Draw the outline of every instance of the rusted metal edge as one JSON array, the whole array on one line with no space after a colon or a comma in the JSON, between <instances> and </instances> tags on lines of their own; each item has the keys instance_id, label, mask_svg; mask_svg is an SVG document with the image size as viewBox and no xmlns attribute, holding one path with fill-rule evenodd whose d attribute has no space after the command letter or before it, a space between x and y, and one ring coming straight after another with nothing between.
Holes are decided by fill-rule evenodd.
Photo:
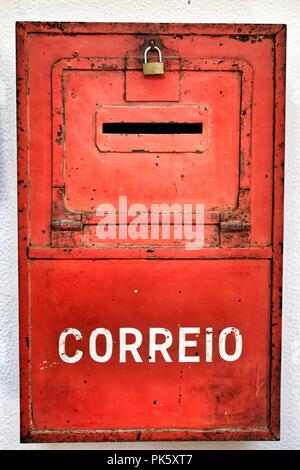
<instances>
[{"instance_id":1,"label":"rusted metal edge","mask_svg":"<svg viewBox=\"0 0 300 470\"><path fill-rule=\"evenodd\" d=\"M213 441L218 440L222 441L237 440L276 440L274 434L268 429L258 428L250 429L230 429L220 429L202 430L188 429L160 430L154 429L144 430L144 429L112 431L108 430L98 431L89 431L85 430L79 431L31 431L24 437L23 442L84 442L125 441L195 441Z\"/></svg>"},{"instance_id":2,"label":"rusted metal edge","mask_svg":"<svg viewBox=\"0 0 300 470\"><path fill-rule=\"evenodd\" d=\"M286 54L286 27L283 27L276 35L274 41L275 48L274 55L275 59L274 82L274 136L273 193L273 241L272 284L271 313L271 337L270 354L271 358L270 397L270 429L274 436L274 439L280 439L280 378L282 319L282 279L283 257L283 220L284 188L284 151L285 129L285 82L286 78L285 74Z\"/></svg>"},{"instance_id":3,"label":"rusted metal edge","mask_svg":"<svg viewBox=\"0 0 300 470\"><path fill-rule=\"evenodd\" d=\"M267 36L274 35L281 31L286 26L283 24L228 24L221 23L210 24L162 23L102 23L92 22L88 23L80 22L25 22L16 22L16 27L22 29L28 33L61 34L121 34L136 34L147 35L151 34L168 35L173 35L179 38L183 35L198 35L196 34L218 36L231 35L235 36L234 39L246 42L248 36L262 35ZM222 29L223 34L218 33Z\"/></svg>"},{"instance_id":4,"label":"rusted metal edge","mask_svg":"<svg viewBox=\"0 0 300 470\"><path fill-rule=\"evenodd\" d=\"M109 246L98 248L61 248L39 247L28 247L28 259L271 259L273 253L271 247L256 248L258 247L236 248L227 249L221 248L205 248L198 250L188 250L181 247L168 248L162 247L157 248L152 246L143 247L119 247L115 248Z\"/></svg>"},{"instance_id":5,"label":"rusted metal edge","mask_svg":"<svg viewBox=\"0 0 300 470\"><path fill-rule=\"evenodd\" d=\"M28 116L27 111L28 107L27 82L28 73L27 68L27 56L28 34L23 27L16 29L16 40L17 52L16 56L17 94L17 139L18 151L17 155L18 165L18 178L22 179L22 184L18 184L18 233L19 293L23 293L19 297L19 328L20 382L20 422L21 436L26 436L31 425L30 418L30 405L31 401L30 390L30 344L31 342L29 324L30 320L29 313L29 270L27 256L27 247L29 236L29 210L28 212L29 202L28 171Z\"/></svg>"}]
</instances>

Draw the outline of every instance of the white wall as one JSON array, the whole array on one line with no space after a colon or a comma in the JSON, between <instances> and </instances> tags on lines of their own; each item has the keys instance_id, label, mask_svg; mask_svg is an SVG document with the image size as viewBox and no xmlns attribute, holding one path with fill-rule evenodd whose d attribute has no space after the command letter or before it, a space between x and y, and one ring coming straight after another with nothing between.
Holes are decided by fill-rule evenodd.
<instances>
[{"instance_id":1,"label":"white wall","mask_svg":"<svg viewBox=\"0 0 300 470\"><path fill-rule=\"evenodd\" d=\"M300 448L300 252L300 112L300 4L299 0L87 0L60 1L56 0L0 0L0 157L0 235L1 239L0 268L0 431L0 448L5 449L37 448L42 449L54 448L133 449L169 449L291 449ZM288 27L287 118L286 147L285 200L285 250L284 273L282 399L282 437L280 442L241 443L147 443L59 444L55 445L19 444L18 336L17 271L16 202L16 143L15 120L15 20L71 21L160 22L286 23Z\"/></svg>"}]
</instances>

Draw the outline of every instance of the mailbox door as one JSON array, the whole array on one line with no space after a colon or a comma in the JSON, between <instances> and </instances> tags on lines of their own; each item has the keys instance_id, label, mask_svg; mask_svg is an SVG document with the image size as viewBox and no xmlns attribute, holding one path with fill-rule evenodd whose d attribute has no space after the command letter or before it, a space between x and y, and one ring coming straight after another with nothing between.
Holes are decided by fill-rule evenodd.
<instances>
[{"instance_id":1,"label":"mailbox door","mask_svg":"<svg viewBox=\"0 0 300 470\"><path fill-rule=\"evenodd\" d=\"M22 441L180 440L279 439L283 169L285 29L284 25L185 25L127 24L17 23L18 144L21 391L21 429ZM152 38L163 54L164 75L143 75L143 53ZM201 226L201 241L191 242L196 227ZM170 208L167 220L163 210L157 214L153 207ZM187 213L190 229L181 229Z\"/></svg>"}]
</instances>

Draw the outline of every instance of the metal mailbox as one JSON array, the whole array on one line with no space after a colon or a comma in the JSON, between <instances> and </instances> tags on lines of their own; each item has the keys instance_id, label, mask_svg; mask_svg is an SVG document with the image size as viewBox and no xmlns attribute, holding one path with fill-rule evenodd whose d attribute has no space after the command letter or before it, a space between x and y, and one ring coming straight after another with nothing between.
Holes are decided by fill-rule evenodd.
<instances>
[{"instance_id":1,"label":"metal mailbox","mask_svg":"<svg viewBox=\"0 0 300 470\"><path fill-rule=\"evenodd\" d=\"M182 440L279 439L281 301L285 69L285 25L242 25L31 23L17 23L18 161L19 204L19 267L21 378L21 440L26 441Z\"/></svg>"}]
</instances>

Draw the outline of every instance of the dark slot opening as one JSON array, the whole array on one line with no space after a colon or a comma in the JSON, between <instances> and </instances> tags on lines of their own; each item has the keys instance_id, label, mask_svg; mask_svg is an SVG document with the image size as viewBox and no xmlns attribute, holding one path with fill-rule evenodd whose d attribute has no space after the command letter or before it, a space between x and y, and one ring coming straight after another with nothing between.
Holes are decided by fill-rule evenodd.
<instances>
[{"instance_id":1,"label":"dark slot opening","mask_svg":"<svg viewBox=\"0 0 300 470\"><path fill-rule=\"evenodd\" d=\"M156 123L148 122L116 122L112 123L103 123L103 133L114 134L202 134L202 123L169 122L154 122Z\"/></svg>"}]
</instances>

